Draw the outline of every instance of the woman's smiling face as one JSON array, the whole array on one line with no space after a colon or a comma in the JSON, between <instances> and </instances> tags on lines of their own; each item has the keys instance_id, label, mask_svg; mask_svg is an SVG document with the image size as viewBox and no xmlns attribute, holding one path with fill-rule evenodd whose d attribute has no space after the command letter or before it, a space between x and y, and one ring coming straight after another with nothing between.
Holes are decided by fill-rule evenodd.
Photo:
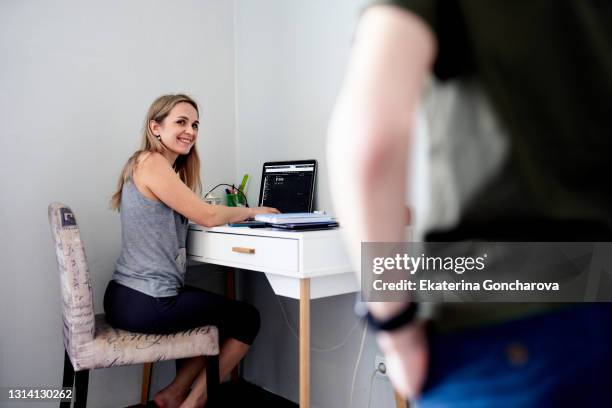
<instances>
[{"instance_id":1,"label":"woman's smiling face","mask_svg":"<svg viewBox=\"0 0 612 408\"><path fill-rule=\"evenodd\" d=\"M184 155L188 154L195 143L198 135L198 128L199 124L197 111L190 103L182 102L173 107L168 116L160 123L152 123L152 129L154 134L160 136L160 139L165 148L177 155Z\"/></svg>"}]
</instances>

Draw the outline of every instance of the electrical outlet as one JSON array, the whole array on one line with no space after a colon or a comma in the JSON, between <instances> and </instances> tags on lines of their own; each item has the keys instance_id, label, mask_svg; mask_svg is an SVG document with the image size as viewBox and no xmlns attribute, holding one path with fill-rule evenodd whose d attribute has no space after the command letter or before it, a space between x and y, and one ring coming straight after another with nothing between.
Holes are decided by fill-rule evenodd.
<instances>
[{"instance_id":1,"label":"electrical outlet","mask_svg":"<svg viewBox=\"0 0 612 408\"><path fill-rule=\"evenodd\" d=\"M383 356L377 355L375 358L375 362L376 376L382 378L386 378L387 376L387 365L386 360Z\"/></svg>"}]
</instances>

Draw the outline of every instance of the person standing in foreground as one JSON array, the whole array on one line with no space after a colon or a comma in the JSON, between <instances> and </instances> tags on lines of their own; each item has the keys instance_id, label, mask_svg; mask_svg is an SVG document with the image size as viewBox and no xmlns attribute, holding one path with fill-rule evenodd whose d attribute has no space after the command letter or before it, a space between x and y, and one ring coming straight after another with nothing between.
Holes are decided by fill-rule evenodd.
<instances>
[{"instance_id":1,"label":"person standing in foreground","mask_svg":"<svg viewBox=\"0 0 612 408\"><path fill-rule=\"evenodd\" d=\"M106 290L104 301L105 316L113 326L134 332L158 334L167 334L206 325L216 325L219 330L221 347L219 361L221 378L227 375L246 353L259 329L259 314L255 308L245 303L228 299L216 294L184 285L186 264L186 243L188 220L210 227L248 219L260 213L277 213L276 209L264 207L252 208L213 206L202 201L197 193L201 190L199 158L195 144L198 136L199 114L196 102L187 95L163 95L153 102L145 119L141 147L126 163L111 202L112 207L120 211L122 230L122 248L113 277ZM204 357L195 357L177 361L177 375L171 384L156 394L154 399L157 407L203 407L207 401Z\"/></svg>"},{"instance_id":2,"label":"person standing in foreground","mask_svg":"<svg viewBox=\"0 0 612 408\"><path fill-rule=\"evenodd\" d=\"M406 239L403 225L410 146L415 113L427 75L432 71L438 81L478 81L508 135L508 155L462 205L454 224L428 230L426 240L447 242L465 240L516 241L612 241L612 190L607 178L612 142L609 120L612 115L612 25L612 5L593 1L516 1L406 0L371 6L360 20L346 77L330 124L328 148L332 197L356 266L361 242L400 242ZM607 303L556 307L545 304L479 304L450 306L464 312L471 308L470 324L449 333L435 332L427 336L423 323L414 322L391 331L380 331L376 339L387 358L391 380L398 391L407 397L420 399L420 406L611 406L612 353L607 345L612 341L612 310ZM387 322L407 308L405 303L368 303L372 318L379 323ZM467 321L467 314L453 313L455 327ZM521 347L507 348L509 338L519 338Z\"/></svg>"}]
</instances>

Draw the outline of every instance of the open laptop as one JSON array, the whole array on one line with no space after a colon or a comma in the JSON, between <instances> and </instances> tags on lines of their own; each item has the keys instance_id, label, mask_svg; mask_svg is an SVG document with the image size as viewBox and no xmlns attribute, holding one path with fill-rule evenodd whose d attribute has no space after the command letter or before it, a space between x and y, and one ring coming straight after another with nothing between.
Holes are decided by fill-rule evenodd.
<instances>
[{"instance_id":1,"label":"open laptop","mask_svg":"<svg viewBox=\"0 0 612 408\"><path fill-rule=\"evenodd\" d=\"M312 212L313 208L317 168L317 164L316 160L299 160L293 161L267 162L263 165L258 205L276 208L283 213L299 213ZM254 221L246 221L242 222L228 224L231 226L263 226L265 223Z\"/></svg>"}]
</instances>

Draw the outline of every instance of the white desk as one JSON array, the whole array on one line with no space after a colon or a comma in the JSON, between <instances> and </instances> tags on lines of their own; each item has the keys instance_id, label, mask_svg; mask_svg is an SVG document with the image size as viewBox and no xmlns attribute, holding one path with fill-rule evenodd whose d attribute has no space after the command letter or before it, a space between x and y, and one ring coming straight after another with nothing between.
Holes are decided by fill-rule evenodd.
<instances>
[{"instance_id":1,"label":"white desk","mask_svg":"<svg viewBox=\"0 0 612 408\"><path fill-rule=\"evenodd\" d=\"M339 295L358 291L358 283L350 265L348 256L341 240L339 229L302 232L279 231L270 229L261 229L222 227L206 228L190 223L187 245L187 253L190 260L261 272L265 274L276 294L300 300L300 327L299 331L300 367L300 408L310 408L310 299Z\"/></svg>"}]
</instances>

